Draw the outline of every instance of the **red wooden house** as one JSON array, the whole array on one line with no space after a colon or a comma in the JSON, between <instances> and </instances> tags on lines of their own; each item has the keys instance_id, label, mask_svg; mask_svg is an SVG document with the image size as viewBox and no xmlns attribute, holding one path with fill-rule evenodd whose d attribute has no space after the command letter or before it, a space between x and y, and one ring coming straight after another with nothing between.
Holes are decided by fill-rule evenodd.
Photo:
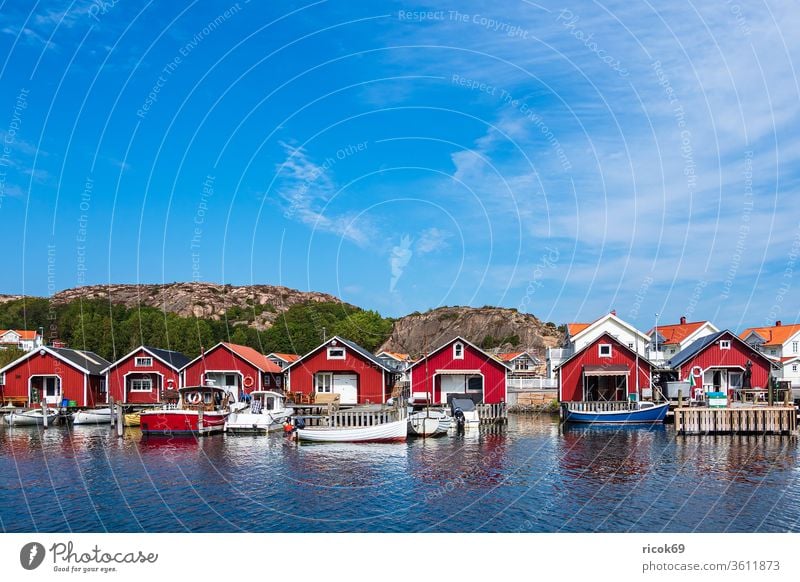
<instances>
[{"instance_id":1,"label":"red wooden house","mask_svg":"<svg viewBox=\"0 0 800 582\"><path fill-rule=\"evenodd\" d=\"M77 407L92 407L107 402L105 378L102 372L110 363L92 352L41 346L0 369L0 389L4 401L28 405L38 404L43 400L51 405L60 406L63 400L74 401Z\"/></svg>"},{"instance_id":2,"label":"red wooden house","mask_svg":"<svg viewBox=\"0 0 800 582\"><path fill-rule=\"evenodd\" d=\"M391 394L397 373L368 351L360 346L342 338L335 336L291 364L286 368L288 389L292 392L305 394L320 393L335 393L340 395L340 403L345 405L374 403L385 403Z\"/></svg>"},{"instance_id":3,"label":"red wooden house","mask_svg":"<svg viewBox=\"0 0 800 582\"><path fill-rule=\"evenodd\" d=\"M738 396L744 382L744 373L750 361L751 378L750 382L751 388L768 389L771 370L779 365L741 339L730 330L724 330L696 340L669 360L668 366L677 372L679 380L689 381L692 377L701 378L704 391L725 392L731 398Z\"/></svg>"},{"instance_id":4,"label":"red wooden house","mask_svg":"<svg viewBox=\"0 0 800 582\"><path fill-rule=\"evenodd\" d=\"M559 390L559 401L564 402L597 401L624 401L632 398L641 399L643 390L651 388L652 363L608 333L603 334L576 352L558 366L557 371Z\"/></svg>"},{"instance_id":5,"label":"red wooden house","mask_svg":"<svg viewBox=\"0 0 800 582\"><path fill-rule=\"evenodd\" d=\"M507 401L507 375L510 369L507 365L460 337L456 337L414 363L410 370L411 396L415 398L425 398L436 404L447 404L449 394L461 394L483 403L493 404Z\"/></svg>"},{"instance_id":6,"label":"red wooden house","mask_svg":"<svg viewBox=\"0 0 800 582\"><path fill-rule=\"evenodd\" d=\"M104 370L108 387L108 396L121 403L148 404L163 402L165 390L177 390L180 385L180 371L191 359L178 352L149 347L141 346L112 364Z\"/></svg>"},{"instance_id":7,"label":"red wooden house","mask_svg":"<svg viewBox=\"0 0 800 582\"><path fill-rule=\"evenodd\" d=\"M182 377L182 386L196 386L211 382L217 386L225 388L235 394L240 400L242 395L257 390L283 390L283 375L280 367L253 348L236 344L221 342L185 365L181 371Z\"/></svg>"}]
</instances>

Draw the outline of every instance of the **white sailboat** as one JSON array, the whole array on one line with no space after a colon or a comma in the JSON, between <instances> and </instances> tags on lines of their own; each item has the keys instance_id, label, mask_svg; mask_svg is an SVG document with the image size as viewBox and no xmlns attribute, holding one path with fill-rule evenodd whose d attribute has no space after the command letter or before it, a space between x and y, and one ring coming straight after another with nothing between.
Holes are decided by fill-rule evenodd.
<instances>
[{"instance_id":1,"label":"white sailboat","mask_svg":"<svg viewBox=\"0 0 800 582\"><path fill-rule=\"evenodd\" d=\"M225 427L226 432L255 433L267 432L280 429L286 419L294 412L292 408L285 407L285 399L282 394L272 391L255 391L250 394L250 405L240 411L232 412L226 420Z\"/></svg>"},{"instance_id":2,"label":"white sailboat","mask_svg":"<svg viewBox=\"0 0 800 582\"><path fill-rule=\"evenodd\" d=\"M112 412L110 408L104 408L83 410L73 413L72 417L73 425L87 425L110 424L112 419Z\"/></svg>"},{"instance_id":3,"label":"white sailboat","mask_svg":"<svg viewBox=\"0 0 800 582\"><path fill-rule=\"evenodd\" d=\"M302 441L317 442L353 442L357 443L380 442L402 442L406 440L408 432L408 425L407 418L399 420L371 426L355 427L313 427L296 430L297 438Z\"/></svg>"},{"instance_id":4,"label":"white sailboat","mask_svg":"<svg viewBox=\"0 0 800 582\"><path fill-rule=\"evenodd\" d=\"M10 426L43 426L45 417L41 408L32 408L34 409L19 411L13 411L4 417L5 422ZM57 420L58 414L57 409L47 408L46 411L48 426L54 425Z\"/></svg>"}]
</instances>

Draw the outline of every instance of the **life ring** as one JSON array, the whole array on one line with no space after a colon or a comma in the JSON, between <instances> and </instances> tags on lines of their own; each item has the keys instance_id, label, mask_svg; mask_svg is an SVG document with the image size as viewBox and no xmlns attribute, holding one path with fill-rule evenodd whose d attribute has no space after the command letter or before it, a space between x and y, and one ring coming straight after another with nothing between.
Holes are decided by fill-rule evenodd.
<instances>
[{"instance_id":1,"label":"life ring","mask_svg":"<svg viewBox=\"0 0 800 582\"><path fill-rule=\"evenodd\" d=\"M703 375L703 371L701 367L699 366L694 366L691 370L691 375L695 377L702 377Z\"/></svg>"},{"instance_id":2,"label":"life ring","mask_svg":"<svg viewBox=\"0 0 800 582\"><path fill-rule=\"evenodd\" d=\"M198 392L192 392L187 395L186 399L187 403L194 405L199 404L201 401L201 394Z\"/></svg>"},{"instance_id":3,"label":"life ring","mask_svg":"<svg viewBox=\"0 0 800 582\"><path fill-rule=\"evenodd\" d=\"M244 379L243 383L246 388L249 388L253 386L254 382L254 380L252 376L246 376Z\"/></svg>"}]
</instances>

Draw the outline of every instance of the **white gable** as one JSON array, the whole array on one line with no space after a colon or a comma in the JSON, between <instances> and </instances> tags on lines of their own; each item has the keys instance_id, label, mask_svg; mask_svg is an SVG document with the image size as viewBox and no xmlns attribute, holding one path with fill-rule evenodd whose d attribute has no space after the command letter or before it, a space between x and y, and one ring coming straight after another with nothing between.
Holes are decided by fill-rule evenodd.
<instances>
[{"instance_id":1,"label":"white gable","mask_svg":"<svg viewBox=\"0 0 800 582\"><path fill-rule=\"evenodd\" d=\"M577 352L593 342L606 332L627 347L640 353L640 355L645 356L651 337L642 332L613 314L607 314L576 335L572 339L574 350Z\"/></svg>"}]
</instances>

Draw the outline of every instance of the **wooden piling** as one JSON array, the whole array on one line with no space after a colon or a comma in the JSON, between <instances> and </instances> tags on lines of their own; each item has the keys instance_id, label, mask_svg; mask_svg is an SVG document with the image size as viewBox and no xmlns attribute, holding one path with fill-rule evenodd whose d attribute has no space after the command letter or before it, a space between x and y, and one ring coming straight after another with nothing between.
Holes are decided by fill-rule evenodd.
<instances>
[{"instance_id":1,"label":"wooden piling","mask_svg":"<svg viewBox=\"0 0 800 582\"><path fill-rule=\"evenodd\" d=\"M109 406L111 413L111 426L114 427L116 423L116 415L115 413L116 409L115 405L115 401L113 397L109 397Z\"/></svg>"},{"instance_id":2,"label":"wooden piling","mask_svg":"<svg viewBox=\"0 0 800 582\"><path fill-rule=\"evenodd\" d=\"M118 437L122 437L124 432L123 409L122 405L118 403L117 405L117 411L111 411L116 413L111 415L116 417L116 431Z\"/></svg>"},{"instance_id":3,"label":"wooden piling","mask_svg":"<svg viewBox=\"0 0 800 582\"><path fill-rule=\"evenodd\" d=\"M197 421L198 435L202 436L203 432L204 424L204 408L201 404L198 409L198 417Z\"/></svg>"},{"instance_id":4,"label":"wooden piling","mask_svg":"<svg viewBox=\"0 0 800 582\"><path fill-rule=\"evenodd\" d=\"M43 428L48 428L48 424L47 409L46 399L43 399L41 402L42 413L43 417Z\"/></svg>"}]
</instances>

